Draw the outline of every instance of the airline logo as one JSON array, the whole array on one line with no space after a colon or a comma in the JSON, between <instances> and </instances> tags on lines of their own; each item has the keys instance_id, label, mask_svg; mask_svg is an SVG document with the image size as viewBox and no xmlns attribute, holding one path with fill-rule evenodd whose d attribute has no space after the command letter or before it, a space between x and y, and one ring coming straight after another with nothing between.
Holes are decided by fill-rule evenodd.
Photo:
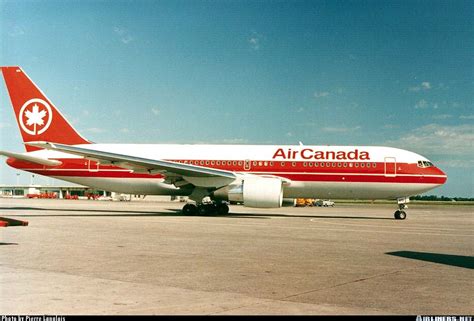
<instances>
[{"instance_id":1,"label":"airline logo","mask_svg":"<svg viewBox=\"0 0 474 321\"><path fill-rule=\"evenodd\" d=\"M273 155L272 159L291 160L298 158L298 157L305 160L370 160L369 152L365 151L360 151L357 149L350 151L323 151L315 150L310 148L306 148L299 150L293 150L290 148L286 149L278 148Z\"/></svg>"},{"instance_id":2,"label":"airline logo","mask_svg":"<svg viewBox=\"0 0 474 321\"><path fill-rule=\"evenodd\" d=\"M45 132L49 127L52 121L53 114L50 105L45 101L41 99L35 98L29 100L25 102L20 110L18 117L19 123L22 130L30 135L39 135Z\"/></svg>"}]
</instances>

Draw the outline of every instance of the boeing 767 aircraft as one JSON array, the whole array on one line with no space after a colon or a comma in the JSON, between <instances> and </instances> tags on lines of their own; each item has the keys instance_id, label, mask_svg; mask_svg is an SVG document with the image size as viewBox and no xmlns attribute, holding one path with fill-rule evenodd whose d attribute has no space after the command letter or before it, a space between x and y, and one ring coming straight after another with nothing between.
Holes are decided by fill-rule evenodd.
<instances>
[{"instance_id":1,"label":"boeing 767 aircraft","mask_svg":"<svg viewBox=\"0 0 474 321\"><path fill-rule=\"evenodd\" d=\"M387 147L361 146L255 145L140 144L111 144L93 143L79 134L46 96L31 80L20 67L1 67L19 128L26 147L26 153L0 151L0 155L8 156L7 162L11 167L83 185L114 192L151 195L188 195L191 201L182 208L185 214L228 213L229 209L226 201L241 201L246 207L265 208L277 208L282 206L283 198L380 199L398 199L398 208L394 215L396 219L406 219L405 208L410 196L425 192L444 184L447 179L446 174L423 156L406 150ZM209 196L213 202L202 202Z\"/></svg>"}]
</instances>

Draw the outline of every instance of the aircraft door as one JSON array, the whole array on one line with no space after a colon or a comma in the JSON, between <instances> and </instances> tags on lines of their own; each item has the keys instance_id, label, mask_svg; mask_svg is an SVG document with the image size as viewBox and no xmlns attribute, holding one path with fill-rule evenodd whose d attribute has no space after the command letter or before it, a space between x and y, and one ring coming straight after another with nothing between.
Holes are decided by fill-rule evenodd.
<instances>
[{"instance_id":1,"label":"aircraft door","mask_svg":"<svg viewBox=\"0 0 474 321\"><path fill-rule=\"evenodd\" d=\"M249 159L246 159L244 162L244 170L248 170L247 171L251 169L251 163Z\"/></svg>"},{"instance_id":2,"label":"aircraft door","mask_svg":"<svg viewBox=\"0 0 474 321\"><path fill-rule=\"evenodd\" d=\"M98 172L99 170L99 163L91 160L89 160L88 163L88 170L91 172Z\"/></svg>"},{"instance_id":3,"label":"aircraft door","mask_svg":"<svg viewBox=\"0 0 474 321\"><path fill-rule=\"evenodd\" d=\"M384 172L386 177L396 177L396 172L397 168L396 159L395 157L385 157L384 168Z\"/></svg>"}]
</instances>

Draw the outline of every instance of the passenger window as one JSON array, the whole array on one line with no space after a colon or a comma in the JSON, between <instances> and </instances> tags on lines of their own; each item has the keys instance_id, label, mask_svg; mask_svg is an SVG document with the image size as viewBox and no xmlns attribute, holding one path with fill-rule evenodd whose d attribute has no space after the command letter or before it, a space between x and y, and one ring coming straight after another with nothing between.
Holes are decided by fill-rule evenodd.
<instances>
[{"instance_id":1,"label":"passenger window","mask_svg":"<svg viewBox=\"0 0 474 321\"><path fill-rule=\"evenodd\" d=\"M280 164L283 168L285 166L285 162L281 162Z\"/></svg>"},{"instance_id":2,"label":"passenger window","mask_svg":"<svg viewBox=\"0 0 474 321\"><path fill-rule=\"evenodd\" d=\"M292 166L295 167L296 167L296 162L292 162Z\"/></svg>"}]
</instances>

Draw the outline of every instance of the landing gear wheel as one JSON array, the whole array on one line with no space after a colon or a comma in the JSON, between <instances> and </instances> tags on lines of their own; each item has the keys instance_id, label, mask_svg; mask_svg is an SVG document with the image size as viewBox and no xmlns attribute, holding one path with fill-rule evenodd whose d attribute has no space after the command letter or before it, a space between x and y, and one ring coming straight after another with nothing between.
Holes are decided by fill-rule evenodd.
<instances>
[{"instance_id":1,"label":"landing gear wheel","mask_svg":"<svg viewBox=\"0 0 474 321\"><path fill-rule=\"evenodd\" d=\"M198 211L199 215L215 215L216 213L216 207L214 203L210 203L208 204L200 204L198 207Z\"/></svg>"},{"instance_id":2,"label":"landing gear wheel","mask_svg":"<svg viewBox=\"0 0 474 321\"><path fill-rule=\"evenodd\" d=\"M227 204L223 203L219 204L218 204L216 208L218 214L221 215L227 215L229 212L229 208Z\"/></svg>"},{"instance_id":3,"label":"landing gear wheel","mask_svg":"<svg viewBox=\"0 0 474 321\"><path fill-rule=\"evenodd\" d=\"M395 219L402 220L406 219L406 217L407 215L405 211L401 210L397 210L394 214Z\"/></svg>"},{"instance_id":4,"label":"landing gear wheel","mask_svg":"<svg viewBox=\"0 0 474 321\"><path fill-rule=\"evenodd\" d=\"M198 210L198 207L196 205L192 204L187 204L183 207L182 212L185 215L193 215L197 214Z\"/></svg>"}]
</instances>

